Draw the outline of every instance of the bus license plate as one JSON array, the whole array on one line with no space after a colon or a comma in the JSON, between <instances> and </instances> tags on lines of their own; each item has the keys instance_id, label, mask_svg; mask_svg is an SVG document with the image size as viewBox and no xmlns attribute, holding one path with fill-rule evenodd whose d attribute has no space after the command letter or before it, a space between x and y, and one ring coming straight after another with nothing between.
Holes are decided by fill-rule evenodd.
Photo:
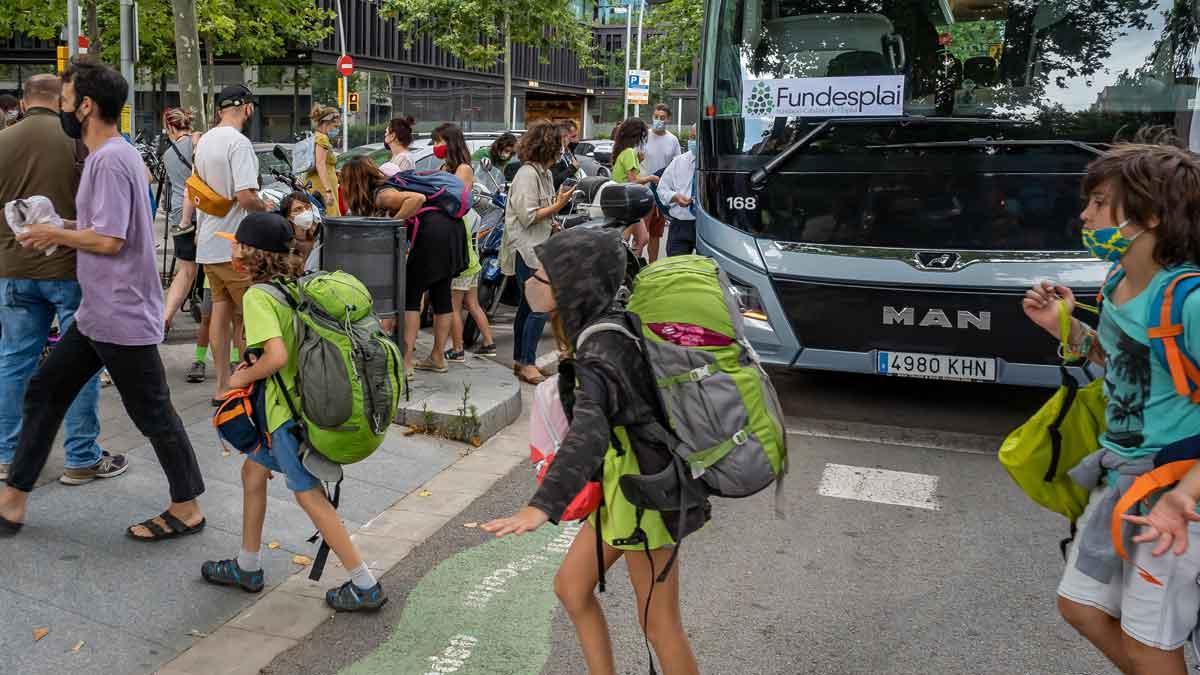
<instances>
[{"instance_id":1,"label":"bus license plate","mask_svg":"<svg viewBox=\"0 0 1200 675\"><path fill-rule=\"evenodd\" d=\"M996 366L994 358L969 357L949 355L936 355L900 352L879 352L877 365L879 374L911 377L966 381L996 381Z\"/></svg>"}]
</instances>

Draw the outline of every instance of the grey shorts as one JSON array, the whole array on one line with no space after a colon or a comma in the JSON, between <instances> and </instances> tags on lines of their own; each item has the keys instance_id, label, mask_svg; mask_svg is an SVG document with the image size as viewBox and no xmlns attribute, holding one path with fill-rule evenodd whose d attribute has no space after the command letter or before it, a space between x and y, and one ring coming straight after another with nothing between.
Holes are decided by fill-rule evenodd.
<instances>
[{"instance_id":1,"label":"grey shorts","mask_svg":"<svg viewBox=\"0 0 1200 675\"><path fill-rule=\"evenodd\" d=\"M1126 562L1121 573L1115 576L1106 585L1076 570L1077 547L1072 545L1057 593L1063 598L1099 609L1120 620L1123 632L1143 644L1166 651L1172 651L1184 645L1197 622L1200 606L1200 523L1191 523L1188 550L1183 556L1177 556L1171 551L1158 558L1151 554L1155 544L1134 544L1129 551L1131 562ZM1090 518L1108 487L1093 490L1085 514L1079 519L1080 528L1075 541L1081 540ZM1161 584L1154 584L1139 573L1139 567L1157 579Z\"/></svg>"},{"instance_id":2,"label":"grey shorts","mask_svg":"<svg viewBox=\"0 0 1200 675\"><path fill-rule=\"evenodd\" d=\"M457 277L452 280L451 285L452 291L460 291L464 292L469 290L478 286L479 273L473 275L468 277Z\"/></svg>"}]
</instances>

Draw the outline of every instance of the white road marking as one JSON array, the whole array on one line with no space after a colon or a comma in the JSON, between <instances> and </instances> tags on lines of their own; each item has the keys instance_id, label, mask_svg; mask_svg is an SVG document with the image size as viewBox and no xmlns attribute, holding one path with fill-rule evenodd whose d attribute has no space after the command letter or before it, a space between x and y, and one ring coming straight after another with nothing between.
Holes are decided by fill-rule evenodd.
<instances>
[{"instance_id":1,"label":"white road marking","mask_svg":"<svg viewBox=\"0 0 1200 675\"><path fill-rule=\"evenodd\" d=\"M784 421L788 435L856 441L906 447L922 448L970 454L995 455L1003 439L1003 435L990 435L866 423L808 418L789 417Z\"/></svg>"},{"instance_id":2,"label":"white road marking","mask_svg":"<svg viewBox=\"0 0 1200 675\"><path fill-rule=\"evenodd\" d=\"M827 463L817 492L824 496L873 502L939 511L941 507L936 494L939 480L937 476L864 467Z\"/></svg>"}]
</instances>

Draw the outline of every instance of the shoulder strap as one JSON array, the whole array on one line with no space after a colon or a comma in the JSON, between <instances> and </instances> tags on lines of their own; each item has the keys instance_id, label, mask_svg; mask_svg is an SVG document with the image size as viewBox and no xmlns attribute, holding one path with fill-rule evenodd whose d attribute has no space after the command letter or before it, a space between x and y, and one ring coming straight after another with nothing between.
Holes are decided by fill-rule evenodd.
<instances>
[{"instance_id":1,"label":"shoulder strap","mask_svg":"<svg viewBox=\"0 0 1200 675\"><path fill-rule=\"evenodd\" d=\"M179 149L174 141L167 137L168 143L187 168L189 170L193 170L193 166L191 161L185 157ZM194 140L193 142L193 149L194 147Z\"/></svg>"},{"instance_id":2,"label":"shoulder strap","mask_svg":"<svg viewBox=\"0 0 1200 675\"><path fill-rule=\"evenodd\" d=\"M624 326L620 324L612 322L599 322L589 326L583 330L577 338L575 347L577 352L581 348L587 339L596 334L604 332L617 332L633 340L641 351L641 340Z\"/></svg>"},{"instance_id":3,"label":"shoulder strap","mask_svg":"<svg viewBox=\"0 0 1200 675\"><path fill-rule=\"evenodd\" d=\"M1125 545L1123 514L1127 514L1134 506L1154 493L1178 483L1197 463L1197 460L1181 460L1162 465L1136 478L1132 484L1122 495L1112 512L1111 531L1114 548L1119 557L1126 561L1130 561ZM1139 573L1148 581L1162 587L1163 583L1139 566Z\"/></svg>"},{"instance_id":4,"label":"shoulder strap","mask_svg":"<svg viewBox=\"0 0 1200 675\"><path fill-rule=\"evenodd\" d=\"M1186 396L1195 403L1200 403L1200 366L1192 355L1187 352L1184 336L1184 324L1183 309L1187 297L1200 286L1200 269L1185 266L1175 273L1156 296L1148 308L1147 331L1152 350L1170 372L1175 391L1182 396Z\"/></svg>"}]
</instances>

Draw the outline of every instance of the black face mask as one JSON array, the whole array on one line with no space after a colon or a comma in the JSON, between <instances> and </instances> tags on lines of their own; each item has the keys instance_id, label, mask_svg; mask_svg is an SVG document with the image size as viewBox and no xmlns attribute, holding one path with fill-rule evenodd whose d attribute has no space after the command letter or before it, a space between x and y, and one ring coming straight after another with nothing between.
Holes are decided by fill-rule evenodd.
<instances>
[{"instance_id":1,"label":"black face mask","mask_svg":"<svg viewBox=\"0 0 1200 675\"><path fill-rule=\"evenodd\" d=\"M76 117L76 111L60 111L60 121L64 132L69 137L76 140L81 139L83 134L83 122Z\"/></svg>"}]
</instances>

